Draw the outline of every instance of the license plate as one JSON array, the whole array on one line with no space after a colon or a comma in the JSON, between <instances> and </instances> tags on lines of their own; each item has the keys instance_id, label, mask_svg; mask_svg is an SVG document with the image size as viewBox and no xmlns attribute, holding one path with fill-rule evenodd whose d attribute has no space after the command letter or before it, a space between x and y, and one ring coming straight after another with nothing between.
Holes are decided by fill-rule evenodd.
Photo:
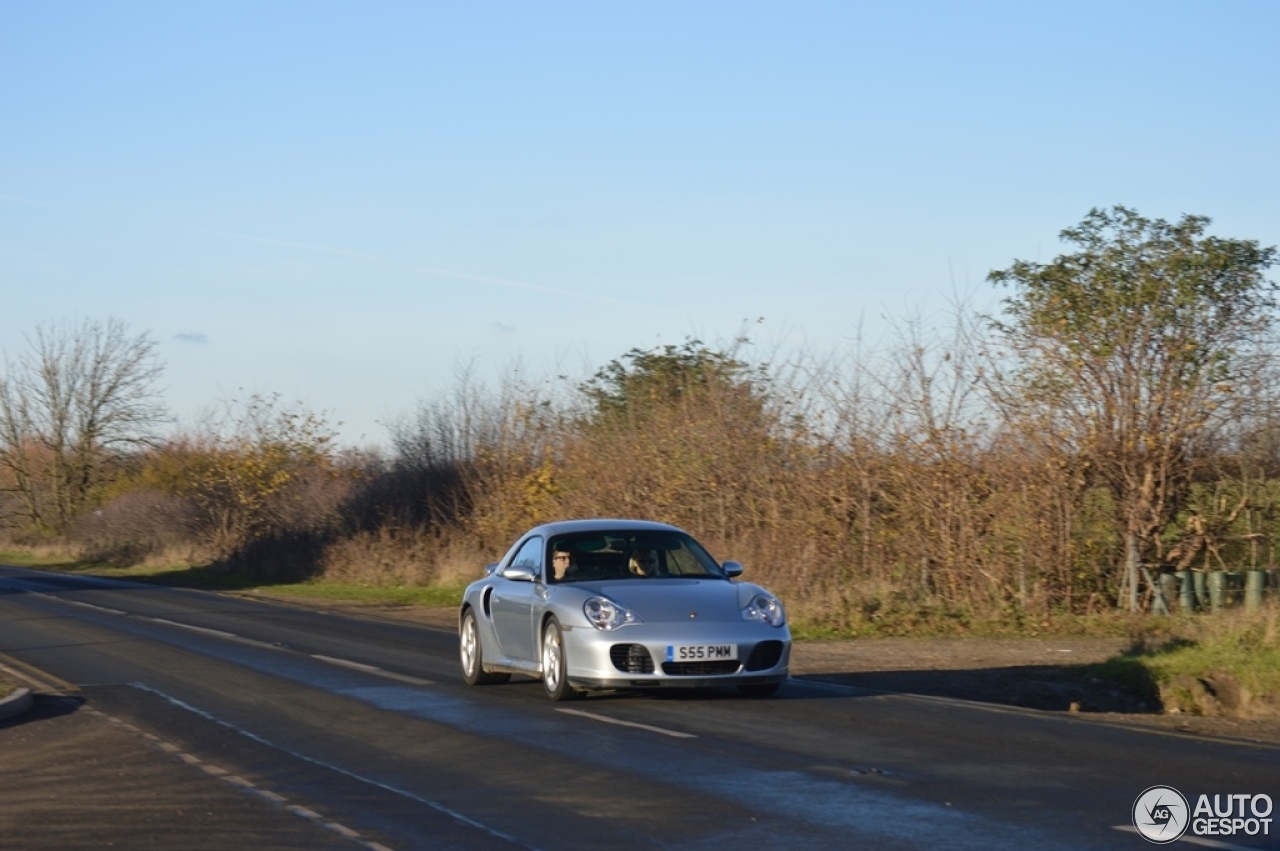
<instances>
[{"instance_id":1,"label":"license plate","mask_svg":"<svg viewBox=\"0 0 1280 851\"><path fill-rule=\"evenodd\" d=\"M724 660L736 660L738 656L736 644L698 644L694 645L668 645L667 650L667 662L673 662L715 661Z\"/></svg>"}]
</instances>

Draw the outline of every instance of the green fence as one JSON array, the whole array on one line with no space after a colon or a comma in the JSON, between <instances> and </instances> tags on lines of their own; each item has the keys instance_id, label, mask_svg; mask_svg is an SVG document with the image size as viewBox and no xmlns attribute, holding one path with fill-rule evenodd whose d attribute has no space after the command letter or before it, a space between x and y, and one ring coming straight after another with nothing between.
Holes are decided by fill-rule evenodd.
<instances>
[{"instance_id":1,"label":"green fence","mask_svg":"<svg viewBox=\"0 0 1280 851\"><path fill-rule=\"evenodd\" d=\"M1257 609L1268 599L1280 599L1280 568L1262 569L1201 571L1188 570L1160 574L1159 581L1161 596L1172 611L1217 611L1228 608Z\"/></svg>"}]
</instances>

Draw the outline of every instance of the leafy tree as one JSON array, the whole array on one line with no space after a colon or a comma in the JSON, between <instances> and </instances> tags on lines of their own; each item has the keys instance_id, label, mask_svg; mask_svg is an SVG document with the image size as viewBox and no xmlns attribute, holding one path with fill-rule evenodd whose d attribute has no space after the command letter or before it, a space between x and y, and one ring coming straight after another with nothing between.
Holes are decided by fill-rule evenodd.
<instances>
[{"instance_id":1,"label":"leafy tree","mask_svg":"<svg viewBox=\"0 0 1280 851\"><path fill-rule=\"evenodd\" d=\"M1041 435L1078 464L1086 479L1110 490L1118 529L1124 543L1124 583L1131 611L1137 609L1140 566L1159 554L1159 535L1182 504L1196 460L1241 409L1247 379L1270 350L1258 341L1272 325L1275 287L1264 275L1276 260L1276 249L1248 241L1207 236L1208 217L1185 215L1177 223L1146 219L1121 205L1108 210L1093 209L1079 225L1060 234L1078 249L1044 264L1021 260L989 275L989 281L1015 290L1004 302L1006 321L994 323L1016 366L1000 398L1009 410L1034 422Z\"/></svg>"},{"instance_id":2,"label":"leafy tree","mask_svg":"<svg viewBox=\"0 0 1280 851\"><path fill-rule=\"evenodd\" d=\"M699 340L689 339L679 346L668 344L650 351L634 348L600 369L581 389L599 416L607 418L628 412L637 414L712 390L733 389L738 397L755 396L762 377L730 353L711 349Z\"/></svg>"},{"instance_id":3,"label":"leafy tree","mask_svg":"<svg viewBox=\"0 0 1280 851\"><path fill-rule=\"evenodd\" d=\"M120 453L155 442L155 429L168 419L155 387L164 367L155 354L155 342L146 334L131 336L123 322L112 318L104 323L88 319L76 325L38 327L27 351L10 360L6 354L0 382L0 468L6 470L9 488L18 494L27 521L38 530L59 533L88 502Z\"/></svg>"},{"instance_id":4,"label":"leafy tree","mask_svg":"<svg viewBox=\"0 0 1280 851\"><path fill-rule=\"evenodd\" d=\"M764 483L770 469L780 469L777 412L768 402L765 368L748 366L729 351L715 350L692 338L681 345L668 345L648 351L633 349L605 366L580 388L589 408L587 418L572 424L575 433L561 445L551 482L561 489L553 496L562 514L610 514L667 520L688 525L713 537L758 524L765 510L758 504L774 492Z\"/></svg>"},{"instance_id":5,"label":"leafy tree","mask_svg":"<svg viewBox=\"0 0 1280 851\"><path fill-rule=\"evenodd\" d=\"M223 555L280 527L306 525L307 518L292 517L287 523L285 514L296 515L299 491L310 479L332 477L340 473L333 453L337 436L324 417L299 405L285 406L278 394L253 394L245 400L230 400L220 417L195 434L174 439L161 450L151 454L142 470L129 484L134 487L157 490L190 500L199 518L197 531L208 545Z\"/></svg>"}]
</instances>

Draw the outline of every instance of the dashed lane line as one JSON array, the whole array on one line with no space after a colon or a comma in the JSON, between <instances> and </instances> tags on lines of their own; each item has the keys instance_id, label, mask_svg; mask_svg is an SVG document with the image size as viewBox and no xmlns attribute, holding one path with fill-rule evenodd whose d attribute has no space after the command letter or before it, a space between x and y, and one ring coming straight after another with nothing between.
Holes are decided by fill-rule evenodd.
<instances>
[{"instance_id":1,"label":"dashed lane line","mask_svg":"<svg viewBox=\"0 0 1280 851\"><path fill-rule=\"evenodd\" d=\"M581 710L565 708L560 708L555 711L567 714L588 718L610 724L635 728L644 730L675 738L698 738L695 734L614 718L607 716Z\"/></svg>"},{"instance_id":2,"label":"dashed lane line","mask_svg":"<svg viewBox=\"0 0 1280 851\"><path fill-rule=\"evenodd\" d=\"M143 683L130 683L132 687L155 695L175 706L186 710L268 747L293 757L368 785L416 802L452 819L488 835L529 851L538 851L537 847L528 844L511 835L469 817L441 803L421 796L407 790L359 774L341 767L280 746L257 734L217 717L211 713L194 706ZM247 780L238 776L222 778L230 782L254 786ZM375 851L391 851L375 843L365 843Z\"/></svg>"},{"instance_id":3,"label":"dashed lane line","mask_svg":"<svg viewBox=\"0 0 1280 851\"><path fill-rule=\"evenodd\" d=\"M1221 851L1258 851L1258 849L1225 842L1220 840L1210 839L1190 835L1184 835L1174 842L1178 843L1185 843L1202 847L1214 849ZM1137 829L1131 825L1113 825L1113 829L1123 832L1138 834Z\"/></svg>"},{"instance_id":4,"label":"dashed lane line","mask_svg":"<svg viewBox=\"0 0 1280 851\"><path fill-rule=\"evenodd\" d=\"M37 596L53 599L57 602L105 613L147 621L270 650L287 651L292 649L281 645L242 636L228 631L194 625L159 617L137 614L84 602L58 598L39 592L32 592ZM312 658L325 663L359 671L406 684L421 686L436 685L435 681L389 671L376 666L321 654L307 654Z\"/></svg>"},{"instance_id":5,"label":"dashed lane line","mask_svg":"<svg viewBox=\"0 0 1280 851\"><path fill-rule=\"evenodd\" d=\"M321 828L336 833L372 851L393 851L386 846L376 841L365 839L360 833L309 808L289 802L287 797L269 789L259 786L247 778L232 774L224 768L205 761L201 758L185 751L180 747L119 718L91 707L80 710L99 716L124 729L147 740L150 745L190 765L200 768L206 773L258 798L281 807L287 812L310 821Z\"/></svg>"},{"instance_id":6,"label":"dashed lane line","mask_svg":"<svg viewBox=\"0 0 1280 851\"><path fill-rule=\"evenodd\" d=\"M330 664L351 669L408 684L422 686L436 685L435 681L397 673L385 670L376 666L321 654L310 654L312 658Z\"/></svg>"}]
</instances>

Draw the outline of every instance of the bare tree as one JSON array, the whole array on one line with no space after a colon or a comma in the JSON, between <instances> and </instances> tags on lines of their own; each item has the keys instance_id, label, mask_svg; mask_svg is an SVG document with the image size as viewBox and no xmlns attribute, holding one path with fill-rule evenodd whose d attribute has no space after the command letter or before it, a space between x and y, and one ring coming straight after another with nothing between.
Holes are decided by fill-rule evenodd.
<instances>
[{"instance_id":1,"label":"bare tree","mask_svg":"<svg viewBox=\"0 0 1280 851\"><path fill-rule=\"evenodd\" d=\"M6 488L17 493L27 521L37 530L60 532L93 495L113 459L130 448L153 442L156 428L168 419L155 386L164 369L155 352L156 343L147 334L131 335L122 320L109 319L105 322L86 320L74 325L41 326L27 339L30 349L11 360L6 352L0 383L0 467L8 472Z\"/></svg>"}]
</instances>

